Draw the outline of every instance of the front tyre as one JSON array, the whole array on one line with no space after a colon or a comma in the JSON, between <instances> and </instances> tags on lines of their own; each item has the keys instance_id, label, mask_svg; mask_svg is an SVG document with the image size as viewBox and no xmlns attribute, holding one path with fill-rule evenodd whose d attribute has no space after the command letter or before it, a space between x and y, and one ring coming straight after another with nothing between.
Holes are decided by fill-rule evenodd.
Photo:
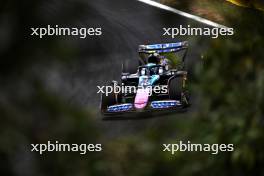
<instances>
[{"instance_id":1,"label":"front tyre","mask_svg":"<svg viewBox=\"0 0 264 176\"><path fill-rule=\"evenodd\" d=\"M178 100L182 103L184 107L187 106L189 106L189 102L190 98L189 93L186 89L186 79L183 78L185 77L176 77L169 81L168 90L169 88L169 98L173 100Z\"/></svg>"},{"instance_id":2,"label":"front tyre","mask_svg":"<svg viewBox=\"0 0 264 176\"><path fill-rule=\"evenodd\" d=\"M101 94L101 105L100 103L101 112L104 113L106 112L108 107L113 105L117 104L117 98L118 98L116 94L113 92L106 94L105 92ZM114 86L111 87L114 88Z\"/></svg>"},{"instance_id":3,"label":"front tyre","mask_svg":"<svg viewBox=\"0 0 264 176\"><path fill-rule=\"evenodd\" d=\"M177 77L173 78L173 79L169 81L168 90L169 94L169 98L173 100L180 100L181 102L182 98L182 94L184 90L183 89L183 81L184 81L182 77Z\"/></svg>"}]
</instances>

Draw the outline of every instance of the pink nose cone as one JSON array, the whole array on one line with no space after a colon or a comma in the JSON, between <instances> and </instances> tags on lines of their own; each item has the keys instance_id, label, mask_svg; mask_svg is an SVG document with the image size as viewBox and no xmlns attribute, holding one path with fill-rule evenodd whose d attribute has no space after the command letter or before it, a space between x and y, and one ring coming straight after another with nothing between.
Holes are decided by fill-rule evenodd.
<instances>
[{"instance_id":1,"label":"pink nose cone","mask_svg":"<svg viewBox=\"0 0 264 176\"><path fill-rule=\"evenodd\" d=\"M147 89L138 89L137 92L134 103L135 108L137 109L141 109L145 108L148 102L149 95L149 91L151 90Z\"/></svg>"}]
</instances>

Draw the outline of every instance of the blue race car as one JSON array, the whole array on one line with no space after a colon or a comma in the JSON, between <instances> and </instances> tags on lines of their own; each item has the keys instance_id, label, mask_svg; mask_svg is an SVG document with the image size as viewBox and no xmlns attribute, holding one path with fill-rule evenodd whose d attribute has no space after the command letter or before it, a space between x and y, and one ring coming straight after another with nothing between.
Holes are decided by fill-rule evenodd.
<instances>
[{"instance_id":1,"label":"blue race car","mask_svg":"<svg viewBox=\"0 0 264 176\"><path fill-rule=\"evenodd\" d=\"M140 56L136 65L128 62L123 63L122 68L122 72L120 82L114 81L109 85L111 92L105 92L101 94L101 112L106 115L129 112L140 112L148 110L160 110L167 109L184 108L189 105L189 95L186 84L187 78L187 72L185 68L185 60L188 48L188 44L186 40L183 42L159 44L145 45L140 45L138 51Z\"/></svg>"}]
</instances>

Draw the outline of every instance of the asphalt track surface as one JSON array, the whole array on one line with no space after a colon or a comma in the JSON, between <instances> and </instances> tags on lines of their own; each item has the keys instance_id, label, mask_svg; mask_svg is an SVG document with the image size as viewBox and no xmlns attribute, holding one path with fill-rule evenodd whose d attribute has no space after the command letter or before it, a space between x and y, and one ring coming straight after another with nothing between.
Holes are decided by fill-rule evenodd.
<instances>
[{"instance_id":1,"label":"asphalt track surface","mask_svg":"<svg viewBox=\"0 0 264 176\"><path fill-rule=\"evenodd\" d=\"M52 90L65 97L70 104L74 104L93 111L100 127L102 128L103 133L107 134L108 137L112 137L129 134L136 135L148 128L155 128L156 124L161 124L171 118L177 118L178 115L181 118L188 118L189 111L193 111L195 104L185 113L176 113L172 116L171 114L156 114L158 115L149 114L143 115L144 118L133 117L128 119L125 115L118 119L111 121L102 120L102 117L99 112L100 94L97 94L97 86L105 85L109 81L120 78L121 68L122 61L129 59L137 60L138 57L137 48L139 44L147 44L169 42L175 42L187 39L190 43L190 48L187 58L188 60L187 65L190 71L196 63L198 65L200 54L205 50L208 37L201 41L193 37L184 36L174 39L162 36L164 27L177 27L180 25L192 24L193 27L203 27L204 25L176 14L133 0L95 0L85 2L85 6L80 8L85 11L85 15L80 15L77 23L84 27L102 27L103 35L99 37L88 37L85 39L81 39L66 41L69 45L77 45L79 52L78 57L74 63L69 68L58 73L50 68L50 73L48 76L48 81L49 86Z\"/></svg>"}]
</instances>

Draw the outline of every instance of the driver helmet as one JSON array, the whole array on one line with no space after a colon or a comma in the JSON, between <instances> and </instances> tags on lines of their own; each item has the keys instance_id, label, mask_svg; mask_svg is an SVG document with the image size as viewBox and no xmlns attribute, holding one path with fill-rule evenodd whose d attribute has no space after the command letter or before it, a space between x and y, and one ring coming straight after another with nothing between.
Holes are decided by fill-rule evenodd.
<instances>
[{"instance_id":1,"label":"driver helmet","mask_svg":"<svg viewBox=\"0 0 264 176\"><path fill-rule=\"evenodd\" d=\"M159 54L158 53L154 53L150 55L149 55L148 59L148 63L160 64L158 63L160 63L160 59L161 59Z\"/></svg>"}]
</instances>

